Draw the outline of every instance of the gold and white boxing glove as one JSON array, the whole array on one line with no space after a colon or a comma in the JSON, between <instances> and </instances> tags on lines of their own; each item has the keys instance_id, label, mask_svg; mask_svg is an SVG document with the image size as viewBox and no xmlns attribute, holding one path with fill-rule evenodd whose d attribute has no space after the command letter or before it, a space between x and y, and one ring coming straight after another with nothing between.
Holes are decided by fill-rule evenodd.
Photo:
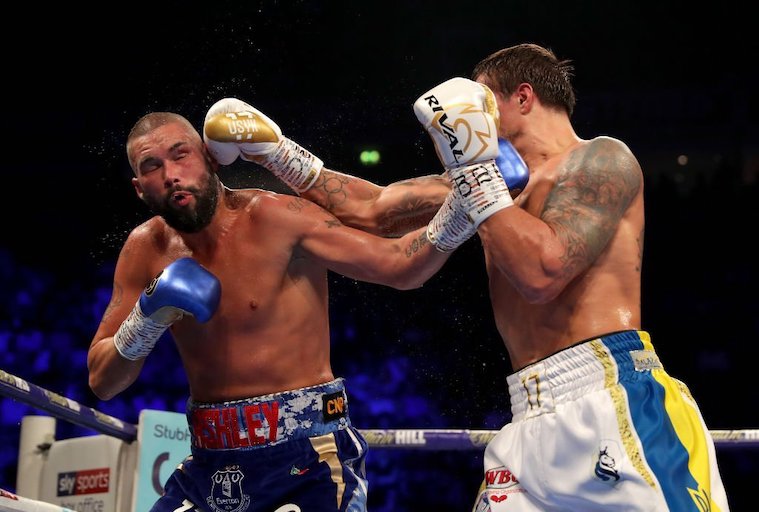
<instances>
[{"instance_id":1,"label":"gold and white boxing glove","mask_svg":"<svg viewBox=\"0 0 759 512\"><path fill-rule=\"evenodd\" d=\"M236 98L225 98L215 103L206 114L203 131L203 138L212 156L222 165L229 165L239 157L244 160L256 162L269 170L297 193L303 193L315 183L323 166L323 162L307 150L283 135L278 125L261 112L245 102Z\"/></svg>"},{"instance_id":2,"label":"gold and white boxing glove","mask_svg":"<svg viewBox=\"0 0 759 512\"><path fill-rule=\"evenodd\" d=\"M447 251L452 250L474 233L479 225L496 212L514 205L509 190L496 164L499 153L499 146L497 130L499 114L494 94L486 85L464 78L457 77L440 84L418 98L414 105L415 114L432 139L438 156L443 164L452 183L452 194L428 226L427 236L439 249ZM470 224L462 223L461 216L462 210Z\"/></svg>"}]
</instances>

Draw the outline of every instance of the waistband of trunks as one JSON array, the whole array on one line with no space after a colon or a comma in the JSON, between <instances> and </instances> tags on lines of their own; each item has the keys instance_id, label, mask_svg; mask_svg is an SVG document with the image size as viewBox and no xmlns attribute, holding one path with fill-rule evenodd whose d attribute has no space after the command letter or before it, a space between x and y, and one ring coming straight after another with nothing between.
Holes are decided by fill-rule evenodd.
<instances>
[{"instance_id":1,"label":"waistband of trunks","mask_svg":"<svg viewBox=\"0 0 759 512\"><path fill-rule=\"evenodd\" d=\"M187 417L193 449L217 450L234 449L250 450L280 444L291 440L322 435L349 427L348 402L343 380L339 378L329 382L305 388L221 403L199 403L188 399L187 408Z\"/></svg>"},{"instance_id":2,"label":"waistband of trunks","mask_svg":"<svg viewBox=\"0 0 759 512\"><path fill-rule=\"evenodd\" d=\"M574 400L591 392L611 386L622 381L640 378L651 370L663 368L654 350L648 332L632 330L613 333L579 343L556 353L526 367L507 377L511 402L512 413L517 420L520 415L532 415L553 411L555 404Z\"/></svg>"}]
</instances>

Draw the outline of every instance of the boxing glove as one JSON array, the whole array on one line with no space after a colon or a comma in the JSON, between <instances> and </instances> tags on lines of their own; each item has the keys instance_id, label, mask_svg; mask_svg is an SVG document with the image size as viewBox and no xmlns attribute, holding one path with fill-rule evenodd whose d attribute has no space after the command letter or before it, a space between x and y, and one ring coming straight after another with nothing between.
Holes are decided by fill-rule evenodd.
<instances>
[{"instance_id":1,"label":"boxing glove","mask_svg":"<svg viewBox=\"0 0 759 512\"><path fill-rule=\"evenodd\" d=\"M432 138L438 156L446 169L459 200L450 202L452 207L463 209L475 228L496 212L513 205L509 189L497 167L496 160L499 156L499 142L497 132L499 115L494 94L486 85L459 77L455 77L437 86L418 98L414 105L414 111L418 119ZM428 230L431 241L440 236ZM517 164L512 158L510 162Z\"/></svg>"},{"instance_id":2,"label":"boxing glove","mask_svg":"<svg viewBox=\"0 0 759 512\"><path fill-rule=\"evenodd\" d=\"M221 285L217 278L192 258L184 257L173 262L157 275L141 294L131 313L121 325L112 340L118 352L126 359L137 360L145 357L149 354L164 331L186 314L192 315L201 323L207 322L213 315L219 305Z\"/></svg>"},{"instance_id":3,"label":"boxing glove","mask_svg":"<svg viewBox=\"0 0 759 512\"><path fill-rule=\"evenodd\" d=\"M529 180L529 172L525 163L519 154L507 140L500 138L498 140L499 152L496 158L495 163L509 190L512 198L517 197L525 188Z\"/></svg>"},{"instance_id":4,"label":"boxing glove","mask_svg":"<svg viewBox=\"0 0 759 512\"><path fill-rule=\"evenodd\" d=\"M498 156L498 144L497 127L499 115L494 94L487 86L461 77L455 77L435 87L417 99L413 106L417 118L432 138L438 156L446 169L493 160Z\"/></svg>"},{"instance_id":5,"label":"boxing glove","mask_svg":"<svg viewBox=\"0 0 759 512\"><path fill-rule=\"evenodd\" d=\"M213 157L222 165L229 165L239 157L244 160L256 162L268 169L297 193L305 192L314 184L324 164L321 160L293 141L283 136L279 126L261 112L245 102L235 98L225 98L215 103L208 111L205 117L203 132L204 141Z\"/></svg>"}]
</instances>

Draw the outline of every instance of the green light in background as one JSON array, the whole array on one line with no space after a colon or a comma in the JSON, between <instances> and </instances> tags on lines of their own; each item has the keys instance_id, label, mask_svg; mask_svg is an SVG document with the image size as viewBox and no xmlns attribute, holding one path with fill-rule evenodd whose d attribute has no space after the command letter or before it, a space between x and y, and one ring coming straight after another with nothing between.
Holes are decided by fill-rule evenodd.
<instances>
[{"instance_id":1,"label":"green light in background","mask_svg":"<svg viewBox=\"0 0 759 512\"><path fill-rule=\"evenodd\" d=\"M363 150L360 154L360 160L363 165L375 165L379 163L380 159L380 154L378 150Z\"/></svg>"}]
</instances>

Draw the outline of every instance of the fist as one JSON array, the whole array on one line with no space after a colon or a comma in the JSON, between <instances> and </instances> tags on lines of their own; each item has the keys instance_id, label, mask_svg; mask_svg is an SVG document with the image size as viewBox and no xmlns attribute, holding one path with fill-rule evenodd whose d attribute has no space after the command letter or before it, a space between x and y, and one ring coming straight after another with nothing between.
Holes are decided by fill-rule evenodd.
<instances>
[{"instance_id":1,"label":"fist","mask_svg":"<svg viewBox=\"0 0 759 512\"><path fill-rule=\"evenodd\" d=\"M418 98L414 105L415 114L420 122L431 136L438 156L446 169L494 160L498 155L498 138L497 134L498 112L495 96L487 86L462 77L455 77L437 86Z\"/></svg>"},{"instance_id":2,"label":"fist","mask_svg":"<svg viewBox=\"0 0 759 512\"><path fill-rule=\"evenodd\" d=\"M185 313L191 314L200 322L207 322L212 316L218 307L220 301L221 285L217 278L192 258L185 257L174 261L158 274L142 293L139 300L140 309L147 316L167 324L166 319L178 320Z\"/></svg>"},{"instance_id":3,"label":"fist","mask_svg":"<svg viewBox=\"0 0 759 512\"><path fill-rule=\"evenodd\" d=\"M254 157L271 153L277 146L282 138L282 133L277 124L252 106L236 98L224 98L213 105L206 114L203 129L203 138L212 156L222 165L228 165L232 163L239 157L249 161L254 161Z\"/></svg>"}]
</instances>

